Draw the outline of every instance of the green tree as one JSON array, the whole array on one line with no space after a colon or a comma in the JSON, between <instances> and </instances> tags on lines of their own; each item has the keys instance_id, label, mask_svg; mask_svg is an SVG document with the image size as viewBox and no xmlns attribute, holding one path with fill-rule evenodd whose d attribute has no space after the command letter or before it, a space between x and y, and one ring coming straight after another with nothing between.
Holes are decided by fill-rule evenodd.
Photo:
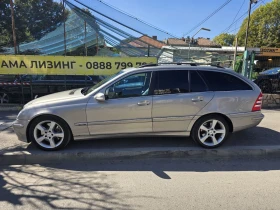
<instances>
[{"instance_id":1,"label":"green tree","mask_svg":"<svg viewBox=\"0 0 280 210\"><path fill-rule=\"evenodd\" d=\"M11 36L10 35L11 31L9 31L9 25L11 25L11 18L9 19L11 12L9 6L9 1L5 0L7 1L1 2L0 3L0 48L7 43L10 43Z\"/></svg>"},{"instance_id":2,"label":"green tree","mask_svg":"<svg viewBox=\"0 0 280 210\"><path fill-rule=\"evenodd\" d=\"M271 47L280 47L280 0L274 0L271 2L261 6L253 12L251 16L247 47L251 47L264 47L262 46ZM239 31L237 35L238 39L238 45L245 45L246 30L248 18L246 18L243 22Z\"/></svg>"},{"instance_id":3,"label":"green tree","mask_svg":"<svg viewBox=\"0 0 280 210\"><path fill-rule=\"evenodd\" d=\"M233 34L223 33L217 36L213 39L214 42L223 46L232 46L234 41L235 35Z\"/></svg>"},{"instance_id":4,"label":"green tree","mask_svg":"<svg viewBox=\"0 0 280 210\"><path fill-rule=\"evenodd\" d=\"M46 34L56 29L63 21L63 5L53 0L14 0L15 27L16 32L17 44L34 40L39 39ZM1 0L0 7L0 47L4 45L11 46L13 42L12 36L11 15L10 5L9 0ZM66 10L65 16L67 17L70 11Z\"/></svg>"}]
</instances>

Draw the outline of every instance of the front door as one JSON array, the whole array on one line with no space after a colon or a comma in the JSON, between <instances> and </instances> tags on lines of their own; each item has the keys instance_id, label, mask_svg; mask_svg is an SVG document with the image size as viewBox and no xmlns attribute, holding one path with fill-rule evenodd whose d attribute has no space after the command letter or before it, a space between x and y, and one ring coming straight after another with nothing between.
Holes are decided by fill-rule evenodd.
<instances>
[{"instance_id":1,"label":"front door","mask_svg":"<svg viewBox=\"0 0 280 210\"><path fill-rule=\"evenodd\" d=\"M186 132L190 122L199 111L213 98L214 94L213 92L207 92L207 88L204 82L200 79L198 74L194 70L190 70L190 72L186 70L165 70L156 72L155 77L155 86L153 100L152 118L153 120L153 132ZM193 84L190 84L191 75Z\"/></svg>"},{"instance_id":2,"label":"front door","mask_svg":"<svg viewBox=\"0 0 280 210\"><path fill-rule=\"evenodd\" d=\"M143 73L138 73L124 77L109 87L105 89L106 102L98 102L92 97L89 102L86 109L88 126L91 135L108 134L118 134L135 133L152 132L152 121L151 117L152 105L152 97L150 94L151 72L147 72Z\"/></svg>"}]
</instances>

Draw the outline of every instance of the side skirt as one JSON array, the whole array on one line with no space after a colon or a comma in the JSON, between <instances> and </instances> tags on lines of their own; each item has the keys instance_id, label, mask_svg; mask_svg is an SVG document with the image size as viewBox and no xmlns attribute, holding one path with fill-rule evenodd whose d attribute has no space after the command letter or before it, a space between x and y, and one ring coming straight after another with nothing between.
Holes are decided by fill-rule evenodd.
<instances>
[{"instance_id":1,"label":"side skirt","mask_svg":"<svg viewBox=\"0 0 280 210\"><path fill-rule=\"evenodd\" d=\"M74 136L74 140L80 140L93 139L108 138L125 137L144 137L161 136L190 136L190 132L157 132L153 133L132 133L116 134L112 134L94 135L78 136Z\"/></svg>"}]
</instances>

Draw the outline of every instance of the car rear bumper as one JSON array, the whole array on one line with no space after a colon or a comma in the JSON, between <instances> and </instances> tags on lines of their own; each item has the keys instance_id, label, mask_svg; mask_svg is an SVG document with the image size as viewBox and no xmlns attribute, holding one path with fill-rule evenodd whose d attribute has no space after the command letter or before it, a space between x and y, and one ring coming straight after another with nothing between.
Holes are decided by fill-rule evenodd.
<instances>
[{"instance_id":1,"label":"car rear bumper","mask_svg":"<svg viewBox=\"0 0 280 210\"><path fill-rule=\"evenodd\" d=\"M245 129L257 126L262 120L264 117L264 115L260 112L248 112L250 113L245 113L233 114L229 115L230 120L231 119L233 126L233 132L239 131Z\"/></svg>"},{"instance_id":2,"label":"car rear bumper","mask_svg":"<svg viewBox=\"0 0 280 210\"><path fill-rule=\"evenodd\" d=\"M26 136L27 126L29 121L27 120L21 120L17 119L13 125L13 128L19 140L24 142L28 142L27 135Z\"/></svg>"}]
</instances>

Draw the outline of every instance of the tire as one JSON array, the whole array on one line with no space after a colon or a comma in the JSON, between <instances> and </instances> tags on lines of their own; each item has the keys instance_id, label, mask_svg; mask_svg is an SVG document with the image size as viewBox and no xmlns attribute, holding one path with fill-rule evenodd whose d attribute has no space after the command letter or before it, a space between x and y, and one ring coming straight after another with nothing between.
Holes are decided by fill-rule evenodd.
<instances>
[{"instance_id":1,"label":"tire","mask_svg":"<svg viewBox=\"0 0 280 210\"><path fill-rule=\"evenodd\" d=\"M229 126L225 119L221 116L217 115L209 115L199 119L194 125L192 130L191 135L194 141L198 143L201 146L205 148L215 148L220 146L225 142L229 135ZM213 125L214 121L215 122L216 122L214 128Z\"/></svg>"},{"instance_id":2,"label":"tire","mask_svg":"<svg viewBox=\"0 0 280 210\"><path fill-rule=\"evenodd\" d=\"M8 93L6 91L0 90L0 104L10 103L8 102L10 102L10 98Z\"/></svg>"},{"instance_id":3,"label":"tire","mask_svg":"<svg viewBox=\"0 0 280 210\"><path fill-rule=\"evenodd\" d=\"M271 82L267 80L262 80L259 84L259 86L263 93L272 93L273 91Z\"/></svg>"},{"instance_id":4,"label":"tire","mask_svg":"<svg viewBox=\"0 0 280 210\"><path fill-rule=\"evenodd\" d=\"M34 119L29 126L28 135L32 142L39 148L43 150L49 151L53 151L58 150L63 148L69 143L72 138L72 134L70 129L68 125L65 121L58 117L51 115L45 115Z\"/></svg>"}]
</instances>

